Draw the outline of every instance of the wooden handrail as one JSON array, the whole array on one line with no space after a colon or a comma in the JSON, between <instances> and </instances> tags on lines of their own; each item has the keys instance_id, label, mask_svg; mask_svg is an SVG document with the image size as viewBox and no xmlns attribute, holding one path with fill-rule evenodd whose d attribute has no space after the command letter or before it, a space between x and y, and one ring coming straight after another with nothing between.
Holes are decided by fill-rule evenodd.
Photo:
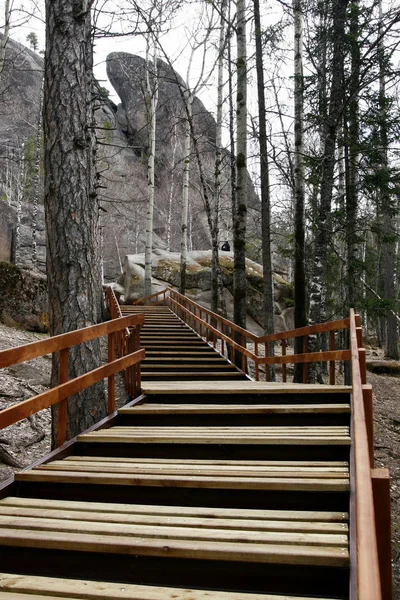
<instances>
[{"instance_id":1,"label":"wooden handrail","mask_svg":"<svg viewBox=\"0 0 400 600\"><path fill-rule=\"evenodd\" d=\"M128 326L136 326L144 323L144 315L131 315L133 316L122 317L121 320L113 320L100 324L80 329L48 338L48 339L0 351L0 368L3 368L55 352L101 337L125 328Z\"/></svg>"},{"instance_id":2,"label":"wooden handrail","mask_svg":"<svg viewBox=\"0 0 400 600\"><path fill-rule=\"evenodd\" d=\"M131 387L127 390L134 398L140 391L140 372L135 365L139 364L144 358L145 354L144 350L139 350L139 336L140 328L144 321L144 315L130 315L92 326L55 336L45 340L5 350L0 351L0 366L5 367L16 364L51 353L60 352L59 385L49 390L1 411L0 412L0 428L4 428L32 415L40 410L59 403L58 418L58 433L57 442L59 446L66 441L67 415L67 399L71 396L96 383L102 379L108 378L108 411L110 415L115 410L115 397L114 374L122 370L130 374ZM87 373L68 381L68 350L73 346L104 336L108 334L108 363ZM135 337L130 337L136 342L127 345L125 353L118 359L114 361L114 336L124 330L129 331L126 327L134 327Z\"/></svg>"},{"instance_id":3,"label":"wooden handrail","mask_svg":"<svg viewBox=\"0 0 400 600\"><path fill-rule=\"evenodd\" d=\"M350 317L350 335L352 378L352 422L354 454L355 504L356 522L357 600L382 600L378 557L373 494L367 430L364 409L362 381L361 377L355 315L351 308Z\"/></svg>"},{"instance_id":4,"label":"wooden handrail","mask_svg":"<svg viewBox=\"0 0 400 600\"><path fill-rule=\"evenodd\" d=\"M145 305L147 301L151 301L151 300L156 298L159 296L163 296L164 303L165 301L167 292L170 291L170 288L165 288L165 289L142 298L132 303L134 305Z\"/></svg>"}]
</instances>

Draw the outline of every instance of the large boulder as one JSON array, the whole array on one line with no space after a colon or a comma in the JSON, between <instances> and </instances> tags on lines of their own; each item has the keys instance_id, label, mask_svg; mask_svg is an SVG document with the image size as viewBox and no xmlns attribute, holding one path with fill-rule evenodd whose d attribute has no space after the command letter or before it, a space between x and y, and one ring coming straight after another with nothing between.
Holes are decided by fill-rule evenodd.
<instances>
[{"instance_id":1,"label":"large boulder","mask_svg":"<svg viewBox=\"0 0 400 600\"><path fill-rule=\"evenodd\" d=\"M14 327L21 327L29 331L48 332L47 285L45 276L38 274L34 274L7 263L0 263L0 288L2 291L0 298L0 321L6 325Z\"/></svg>"},{"instance_id":2,"label":"large boulder","mask_svg":"<svg viewBox=\"0 0 400 600\"><path fill-rule=\"evenodd\" d=\"M209 309L211 301L211 251L194 251L188 253L186 283L186 295ZM246 258L247 298L248 328L258 335L262 334L263 322L263 271L262 266ZM117 290L121 302L128 304L144 296L144 254L125 256L122 276L118 279ZM152 269L153 281L153 293L164 289L169 286L176 289L179 285L180 269L180 253L171 253L164 251L156 250L153 255ZM279 332L293 328L293 288L281 275L274 274L275 321L275 330ZM233 252L223 252L220 256L220 261L225 291L225 296L229 318L233 316Z\"/></svg>"}]
</instances>

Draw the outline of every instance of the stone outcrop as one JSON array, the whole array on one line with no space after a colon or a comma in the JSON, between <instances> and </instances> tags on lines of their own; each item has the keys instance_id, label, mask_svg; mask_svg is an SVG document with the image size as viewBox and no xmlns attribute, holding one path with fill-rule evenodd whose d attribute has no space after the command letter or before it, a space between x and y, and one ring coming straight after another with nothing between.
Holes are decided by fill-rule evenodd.
<instances>
[{"instance_id":1,"label":"stone outcrop","mask_svg":"<svg viewBox=\"0 0 400 600\"><path fill-rule=\"evenodd\" d=\"M47 293L46 277L39 274L34 274L7 263L0 263L0 287L1 291L0 300L0 321L6 325L16 327L21 327L29 331L48 332Z\"/></svg>"},{"instance_id":2,"label":"stone outcrop","mask_svg":"<svg viewBox=\"0 0 400 600\"><path fill-rule=\"evenodd\" d=\"M210 308L211 272L211 251L197 251L188 253L186 282L187 286L187 295L204 306ZM144 296L144 254L125 256L123 275L113 287L122 303L130 303ZM246 263L248 328L258 334L262 334L263 320L262 294L263 278L262 266L248 259ZM179 287L180 253L170 253L159 250L154 253L152 269L153 277L153 292L160 291L168 286L175 288ZM279 332L293 328L293 288L282 276L274 273L275 330ZM233 317L233 252L222 252L220 258L222 272L229 318Z\"/></svg>"}]
</instances>

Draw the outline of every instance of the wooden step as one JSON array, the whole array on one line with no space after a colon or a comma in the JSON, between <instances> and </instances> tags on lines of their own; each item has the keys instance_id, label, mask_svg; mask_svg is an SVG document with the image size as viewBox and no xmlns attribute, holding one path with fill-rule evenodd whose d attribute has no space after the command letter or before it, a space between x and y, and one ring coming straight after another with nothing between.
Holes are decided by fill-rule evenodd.
<instances>
[{"instance_id":1,"label":"wooden step","mask_svg":"<svg viewBox=\"0 0 400 600\"><path fill-rule=\"evenodd\" d=\"M195 404L166 404L146 403L132 407L128 407L119 409L119 414L169 415L196 414L221 414L225 415L234 414L259 414L263 415L276 414L325 414L350 413L350 404L273 404L267 405L257 404L253 405Z\"/></svg>"},{"instance_id":2,"label":"wooden step","mask_svg":"<svg viewBox=\"0 0 400 600\"><path fill-rule=\"evenodd\" d=\"M237 380L246 379L246 375L242 372L233 370L231 371L223 371L219 370L214 372L209 370L207 371L192 371L194 370L180 372L175 370L176 371L159 371L150 373L148 372L142 372L142 381L163 381L167 380L182 381L192 381L196 380L205 381L214 379L217 380Z\"/></svg>"},{"instance_id":3,"label":"wooden step","mask_svg":"<svg viewBox=\"0 0 400 600\"><path fill-rule=\"evenodd\" d=\"M172 382L146 384L142 389L143 393L150 395L160 394L165 395L185 395L189 393L193 395L225 394L229 395L248 394L278 395L293 394L299 395L308 394L306 395L328 394L333 396L345 393L350 394L351 390L351 386L338 386L311 384L272 383L248 380L240 384L230 383L203 382L200 387L198 383L182 382L176 384Z\"/></svg>"},{"instance_id":4,"label":"wooden step","mask_svg":"<svg viewBox=\"0 0 400 600\"><path fill-rule=\"evenodd\" d=\"M237 371L236 367L226 361L218 362L215 364L209 361L203 362L205 363L195 361L189 362L185 360L180 361L165 362L158 361L154 363L152 362L147 362L143 361L142 366L142 375L159 371L165 371L169 372L170 369L173 369L175 373L178 370L185 372L186 371L206 372L218 370L219 371Z\"/></svg>"},{"instance_id":5,"label":"wooden step","mask_svg":"<svg viewBox=\"0 0 400 600\"><path fill-rule=\"evenodd\" d=\"M54 504L45 506L29 506L29 498L24 505L11 506L13 501L3 508L7 514L0 515L0 546L20 546L23 539L24 548L44 548L57 550L150 556L164 556L168 545L168 556L208 560L305 565L348 566L348 532L346 526L332 531L313 529L303 530L302 522L296 521L262 521L259 527L247 528L228 517L215 528L212 520L207 521L197 517L191 517L192 521L183 523L184 519L179 507L175 507L176 518L172 523L169 516L156 516L156 524L152 520L152 514L147 514L147 519L138 519L139 515L114 512L110 521L106 504L102 512L92 508L91 503L79 503L75 510L61 509Z\"/></svg>"},{"instance_id":6,"label":"wooden step","mask_svg":"<svg viewBox=\"0 0 400 600\"><path fill-rule=\"evenodd\" d=\"M331 427L302 427L215 427L211 429L207 427L149 427L114 427L110 429L97 431L84 435L78 436L78 440L87 443L93 441L125 443L147 443L200 444L271 445L312 445L349 446L351 442L348 427L335 426Z\"/></svg>"},{"instance_id":7,"label":"wooden step","mask_svg":"<svg viewBox=\"0 0 400 600\"><path fill-rule=\"evenodd\" d=\"M264 594L252 594L233 592L222 592L218 590L201 590L128 584L124 583L113 583L101 581L68 579L52 577L40 577L29 575L23 575L11 573L0 573L0 589L1 597L5 600L29 600L33 598L40 600L63 600L67 599L86 600L217 600L288 600L287 596ZM314 600L309 597L292 596L290 600ZM321 600L330 600L328 597Z\"/></svg>"}]
</instances>

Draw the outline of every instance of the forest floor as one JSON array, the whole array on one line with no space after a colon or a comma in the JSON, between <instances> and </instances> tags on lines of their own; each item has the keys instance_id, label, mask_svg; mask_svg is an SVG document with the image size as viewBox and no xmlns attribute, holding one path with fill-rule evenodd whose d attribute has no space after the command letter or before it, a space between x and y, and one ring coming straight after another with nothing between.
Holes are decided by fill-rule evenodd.
<instances>
[{"instance_id":1,"label":"forest floor","mask_svg":"<svg viewBox=\"0 0 400 600\"><path fill-rule=\"evenodd\" d=\"M368 382L373 386L374 400L375 453L376 467L389 467L391 477L392 525L394 600L400 600L400 378L367 372ZM16 471L23 469L50 451L51 435L51 419L50 410L46 409L30 418L7 428L0 432L0 481L7 479ZM4 369L0 373L0 410L45 390L50 386L51 364L51 356L50 355ZM0 350L45 339L46 335L28 332L0 324ZM123 405L127 399L122 381L119 377L116 388L117 405ZM367 349L367 361L382 358L380 351ZM106 345L104 354L106 358Z\"/></svg>"}]
</instances>

